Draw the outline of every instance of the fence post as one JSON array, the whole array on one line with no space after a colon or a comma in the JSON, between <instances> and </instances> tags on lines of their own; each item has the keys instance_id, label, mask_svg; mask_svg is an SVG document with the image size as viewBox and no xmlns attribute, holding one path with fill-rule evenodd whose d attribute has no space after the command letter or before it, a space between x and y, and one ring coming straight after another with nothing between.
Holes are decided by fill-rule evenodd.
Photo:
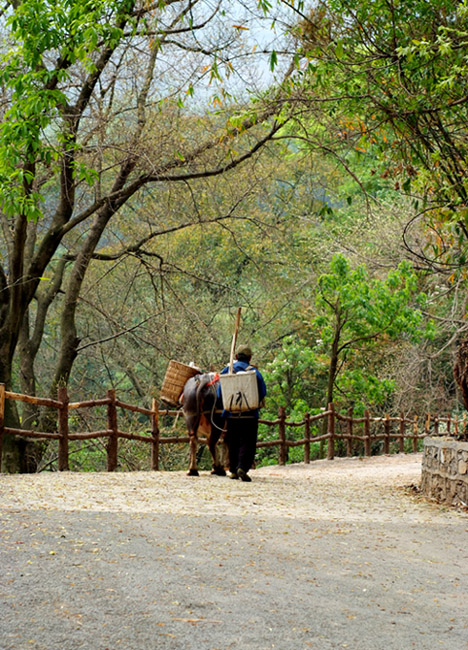
<instances>
[{"instance_id":1,"label":"fence post","mask_svg":"<svg viewBox=\"0 0 468 650\"><path fill-rule=\"evenodd\" d=\"M446 427L447 435L451 436L451 416L452 415L448 414L447 419L447 429Z\"/></svg>"},{"instance_id":2,"label":"fence post","mask_svg":"<svg viewBox=\"0 0 468 650\"><path fill-rule=\"evenodd\" d=\"M2 450L4 430L4 425L5 403L5 385L0 383L0 471L1 473L2 457Z\"/></svg>"},{"instance_id":3,"label":"fence post","mask_svg":"<svg viewBox=\"0 0 468 650\"><path fill-rule=\"evenodd\" d=\"M390 452L390 433L391 425L390 418L389 413L385 414L384 427L384 454L388 455Z\"/></svg>"},{"instance_id":4,"label":"fence post","mask_svg":"<svg viewBox=\"0 0 468 650\"><path fill-rule=\"evenodd\" d=\"M405 428L405 423L406 425L405 417L403 413L401 413L400 416L400 429L399 448L399 452L402 453L404 452L404 448Z\"/></svg>"},{"instance_id":5,"label":"fence post","mask_svg":"<svg viewBox=\"0 0 468 650\"><path fill-rule=\"evenodd\" d=\"M368 410L364 410L364 434L365 456L371 456L370 432L370 415Z\"/></svg>"},{"instance_id":6,"label":"fence post","mask_svg":"<svg viewBox=\"0 0 468 650\"><path fill-rule=\"evenodd\" d=\"M439 434L439 416L437 413L434 418L434 436L438 436Z\"/></svg>"},{"instance_id":7,"label":"fence post","mask_svg":"<svg viewBox=\"0 0 468 650\"><path fill-rule=\"evenodd\" d=\"M305 464L309 464L310 462L310 414L306 413L304 417L305 419L305 433L304 456L304 460Z\"/></svg>"},{"instance_id":8,"label":"fence post","mask_svg":"<svg viewBox=\"0 0 468 650\"><path fill-rule=\"evenodd\" d=\"M152 409L153 413L151 417L152 427L152 442L151 465L151 469L155 471L159 471L159 439L160 435L159 426L159 412L158 401L153 397L152 404Z\"/></svg>"},{"instance_id":9,"label":"fence post","mask_svg":"<svg viewBox=\"0 0 468 650\"><path fill-rule=\"evenodd\" d=\"M426 418L425 425L425 435L428 436L430 432L430 431L431 414L429 413L428 413Z\"/></svg>"},{"instance_id":10,"label":"fence post","mask_svg":"<svg viewBox=\"0 0 468 650\"><path fill-rule=\"evenodd\" d=\"M334 460L335 442L335 419L334 404L329 402L328 407L329 414L328 417L328 435L327 460Z\"/></svg>"},{"instance_id":11,"label":"fence post","mask_svg":"<svg viewBox=\"0 0 468 650\"><path fill-rule=\"evenodd\" d=\"M58 446L58 467L59 471L69 471L69 442L68 409L69 399L66 386L58 387L58 401L62 403L58 410L58 431L60 435Z\"/></svg>"},{"instance_id":12,"label":"fence post","mask_svg":"<svg viewBox=\"0 0 468 650\"><path fill-rule=\"evenodd\" d=\"M413 430L412 449L415 454L418 450L418 416L414 416L413 425Z\"/></svg>"},{"instance_id":13,"label":"fence post","mask_svg":"<svg viewBox=\"0 0 468 650\"><path fill-rule=\"evenodd\" d=\"M346 440L346 456L351 458L352 454L352 446L353 424L353 406L348 408L348 412L347 433L348 436Z\"/></svg>"},{"instance_id":14,"label":"fence post","mask_svg":"<svg viewBox=\"0 0 468 650\"><path fill-rule=\"evenodd\" d=\"M108 429L113 433L110 433L107 445L107 471L111 472L117 469L118 460L117 456L118 450L118 439L117 416L115 390L110 388L107 392L107 396L110 401L107 407L107 411Z\"/></svg>"},{"instance_id":15,"label":"fence post","mask_svg":"<svg viewBox=\"0 0 468 650\"><path fill-rule=\"evenodd\" d=\"M287 453L286 436L286 432L285 419L286 421L285 407L280 406L278 411L279 421L279 434L280 446L279 461L279 465L286 465Z\"/></svg>"}]
</instances>

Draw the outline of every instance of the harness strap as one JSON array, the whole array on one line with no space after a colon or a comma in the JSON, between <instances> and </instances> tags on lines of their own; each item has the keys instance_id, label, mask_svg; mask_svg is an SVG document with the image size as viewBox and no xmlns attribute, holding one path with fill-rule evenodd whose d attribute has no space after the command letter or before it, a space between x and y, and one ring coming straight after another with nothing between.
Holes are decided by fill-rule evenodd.
<instances>
[{"instance_id":1,"label":"harness strap","mask_svg":"<svg viewBox=\"0 0 468 650\"><path fill-rule=\"evenodd\" d=\"M207 414L213 414L213 413L217 414L221 414L225 411L217 409L215 409L214 412L211 408L210 410L206 410L199 412L201 413L195 412L183 412L184 416L190 417L192 416L196 416L200 414L206 415Z\"/></svg>"}]
</instances>

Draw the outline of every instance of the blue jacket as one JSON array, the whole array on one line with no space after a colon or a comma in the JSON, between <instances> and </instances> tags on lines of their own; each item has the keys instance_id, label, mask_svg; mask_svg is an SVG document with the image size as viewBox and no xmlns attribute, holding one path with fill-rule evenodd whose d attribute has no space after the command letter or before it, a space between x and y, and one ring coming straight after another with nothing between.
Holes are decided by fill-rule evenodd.
<instances>
[{"instance_id":1,"label":"blue jacket","mask_svg":"<svg viewBox=\"0 0 468 650\"><path fill-rule=\"evenodd\" d=\"M267 391L264 380L260 372L255 368L246 362L236 360L233 365L233 372L244 371L248 369L255 369L257 378L258 391L260 404L265 397L267 393ZM259 409L255 409L255 410L243 412L240 414L236 414L236 416L259 418ZM222 400L221 381L218 385L217 394L218 400ZM224 410L221 417L234 417L233 413ZM229 372L229 365L222 370L220 374L225 374Z\"/></svg>"}]
</instances>

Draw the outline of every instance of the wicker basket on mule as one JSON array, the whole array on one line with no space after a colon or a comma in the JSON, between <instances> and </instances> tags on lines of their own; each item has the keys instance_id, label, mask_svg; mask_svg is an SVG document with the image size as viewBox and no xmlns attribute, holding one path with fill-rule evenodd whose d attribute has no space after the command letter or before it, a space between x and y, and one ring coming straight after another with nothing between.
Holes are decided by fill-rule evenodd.
<instances>
[{"instance_id":1,"label":"wicker basket on mule","mask_svg":"<svg viewBox=\"0 0 468 650\"><path fill-rule=\"evenodd\" d=\"M179 398L188 379L200 373L199 369L195 367L181 363L174 360L170 360L163 382L160 393L160 400L172 406L180 406Z\"/></svg>"}]
</instances>

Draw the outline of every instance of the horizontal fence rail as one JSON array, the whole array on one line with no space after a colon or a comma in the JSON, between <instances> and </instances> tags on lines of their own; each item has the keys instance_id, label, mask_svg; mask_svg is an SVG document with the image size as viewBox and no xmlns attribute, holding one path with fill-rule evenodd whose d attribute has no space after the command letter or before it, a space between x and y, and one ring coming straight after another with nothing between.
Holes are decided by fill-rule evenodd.
<instances>
[{"instance_id":1,"label":"horizontal fence rail","mask_svg":"<svg viewBox=\"0 0 468 650\"><path fill-rule=\"evenodd\" d=\"M181 410L159 408L158 401L153 399L151 409L136 406L117 400L114 389L108 390L105 398L70 403L66 387L58 388L58 399L35 397L8 391L0 383L0 461L1 465L3 439L5 434L33 439L58 440L58 471L69 470L69 442L103 438L107 438L107 471L116 471L118 463L118 442L119 438L147 443L151 446L151 470L159 470L160 445L165 444L181 444L190 442L189 435L161 436L159 422L161 416L180 417ZM373 443L383 441L382 452L387 455L390 451L390 442L397 442L399 451L403 453L405 440L411 440L413 452L417 452L419 440L429 435L439 435L442 431L440 425L444 425L444 435L458 436L461 427L465 430L466 418L459 420L450 416L444 417L430 415L409 417L402 414L398 417L387 415L383 417L371 417L369 411L365 411L363 417L354 417L350 409L346 415L338 413L333 404L329 404L327 409L316 415L306 414L301 422L288 421L284 406L279 408L277 420L260 419L259 423L278 430L278 438L257 441L257 448L278 447L279 465L286 464L289 448L304 446L304 463L310 463L311 443L327 441L327 459L334 460L336 441L343 441L346 446L346 456L352 456L352 442L357 441L362 442L365 456L371 456ZM53 432L17 429L5 426L5 400L12 400L51 408L57 410L57 430ZM107 410L107 429L89 432L69 432L69 412L77 409L101 407L105 406ZM148 416L151 428L146 435L122 431L118 427L118 408ZM312 433L312 424L327 419L327 433ZM305 432L301 439L288 439L287 430L297 428ZM380 426L380 434L370 430ZM206 439L200 438L200 443L206 443Z\"/></svg>"}]
</instances>

